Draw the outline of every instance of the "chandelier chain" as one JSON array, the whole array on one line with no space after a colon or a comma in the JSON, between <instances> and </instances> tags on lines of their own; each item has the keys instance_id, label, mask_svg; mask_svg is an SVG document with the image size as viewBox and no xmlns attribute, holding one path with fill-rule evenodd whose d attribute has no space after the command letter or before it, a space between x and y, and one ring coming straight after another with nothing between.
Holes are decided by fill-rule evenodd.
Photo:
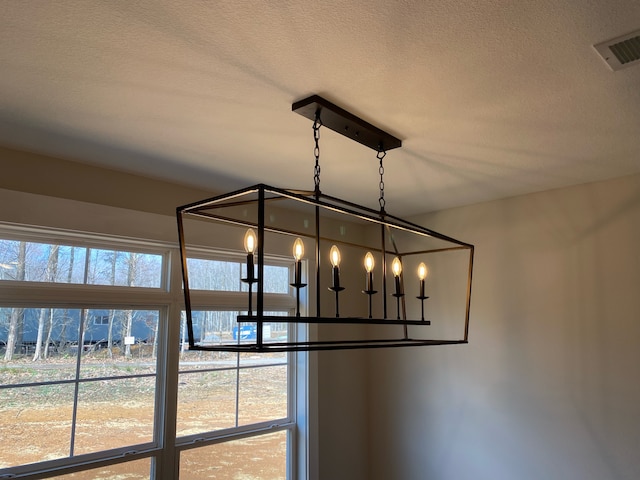
<instances>
[{"instance_id":1,"label":"chandelier chain","mask_svg":"<svg viewBox=\"0 0 640 480\"><path fill-rule=\"evenodd\" d=\"M320 191L320 175L321 169L319 164L320 152L319 140L320 138L320 128L322 124L320 117L320 111L316 112L315 120L313 124L314 139L315 143L314 152L315 161L314 172L314 179L315 191L318 192Z\"/></svg>"},{"instance_id":2,"label":"chandelier chain","mask_svg":"<svg viewBox=\"0 0 640 480\"><path fill-rule=\"evenodd\" d=\"M379 168L380 180L379 185L380 193L379 202L381 211L384 211L386 203L384 196L384 169L383 160L386 155L386 150L379 150L376 156L379 160Z\"/></svg>"}]
</instances>

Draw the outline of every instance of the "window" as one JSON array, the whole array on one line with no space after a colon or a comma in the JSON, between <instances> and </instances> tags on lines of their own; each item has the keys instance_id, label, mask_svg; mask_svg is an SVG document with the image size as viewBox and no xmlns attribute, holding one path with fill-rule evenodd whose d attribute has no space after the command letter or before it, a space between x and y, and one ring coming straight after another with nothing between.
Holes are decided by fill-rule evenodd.
<instances>
[{"instance_id":1,"label":"window","mask_svg":"<svg viewBox=\"0 0 640 480\"><path fill-rule=\"evenodd\" d=\"M188 258L189 283L191 290L246 292L248 288L246 283L241 282L241 279L246 277L246 264L240 260L234 261L198 258ZM265 274L264 293L289 295L289 267L282 265L265 265Z\"/></svg>"},{"instance_id":2,"label":"window","mask_svg":"<svg viewBox=\"0 0 640 480\"><path fill-rule=\"evenodd\" d=\"M215 466L222 460L237 476L231 478L251 479L255 478L266 479L279 479L286 478L287 467L286 462L286 432L276 432L261 436L210 445L202 448L184 451L181 456L180 469L180 480L199 480L205 478L225 478L217 474L221 468ZM260 477L255 476L255 465L258 461L262 463ZM248 449L252 454L247 458Z\"/></svg>"},{"instance_id":3,"label":"window","mask_svg":"<svg viewBox=\"0 0 640 480\"><path fill-rule=\"evenodd\" d=\"M135 287L160 288L161 277L162 256L157 254L89 247L3 239L0 243L0 279L33 282L42 282L76 284L105 285Z\"/></svg>"},{"instance_id":4,"label":"window","mask_svg":"<svg viewBox=\"0 0 640 480\"><path fill-rule=\"evenodd\" d=\"M108 315L94 315L94 322L93 320L94 325L109 325L110 321L110 316Z\"/></svg>"},{"instance_id":5,"label":"window","mask_svg":"<svg viewBox=\"0 0 640 480\"><path fill-rule=\"evenodd\" d=\"M0 458L3 466L12 466L153 442L153 417L156 368L152 345L139 344L123 348L119 338L121 333L114 334L111 346L107 342L106 332L97 333L91 323L86 320L94 315L90 309L24 308L2 308L0 314L4 326L13 319L17 319L18 340L15 348L4 352L5 363L1 376L0 404L4 413L0 422L0 435L4 440ZM113 316L131 320L131 330L138 332L156 330L158 312L147 310L117 310ZM44 321L47 341L39 341L34 326ZM11 420L12 414L19 424Z\"/></svg>"},{"instance_id":6,"label":"window","mask_svg":"<svg viewBox=\"0 0 640 480\"><path fill-rule=\"evenodd\" d=\"M181 476L185 478L202 478L197 471L215 471L221 474L226 469L233 469L236 475L246 470L244 478L264 478L266 466L283 475L268 478L285 478L288 444L295 433L295 418L293 405L290 400L292 356L285 353L256 355L224 352L190 351L182 348L180 353L177 420L176 426L181 462ZM245 284L239 280L247 275L242 256L234 260L188 258L189 283L192 290L200 290L199 295L194 295L192 316L194 335L199 342L206 344L241 342L255 339L257 332L256 324L237 324L236 319L239 314L246 314ZM265 268L265 290L272 295L266 295L265 309L275 315L287 315L294 312L295 300L289 291L290 266L273 264ZM251 442L264 448L259 474L251 474L251 465L240 468L245 456L232 457L240 451L248 434ZM264 341L281 341L294 333L288 323L275 322L263 324ZM181 329L182 346L186 345L186 317L183 313ZM224 308L211 309L206 306L223 304ZM229 439L223 445L216 442L221 438ZM195 442L205 445L193 448ZM212 460L218 454L224 459Z\"/></svg>"},{"instance_id":7,"label":"window","mask_svg":"<svg viewBox=\"0 0 640 480\"><path fill-rule=\"evenodd\" d=\"M19 230L5 230L0 241L0 261L3 285L0 308L0 354L3 360L0 369L0 437L4 440L0 455L0 468L17 468L16 472L29 471L28 464L64 465L81 455L100 456L104 451L122 452L137 448L152 448L157 442L154 433L157 388L158 336L163 307L134 300L140 288L159 290L164 282L162 267L169 253L130 244L127 248L109 246L85 245L77 237L72 244L61 238L44 241L45 236Z\"/></svg>"},{"instance_id":8,"label":"window","mask_svg":"<svg viewBox=\"0 0 640 480\"><path fill-rule=\"evenodd\" d=\"M31 478L49 477L56 468L56 478L76 478L77 463L84 469L115 477L125 471L129 478L161 478L163 467L178 458L180 478L203 478L201 471L232 471L246 478L264 478L255 472L269 471L273 478L291 477L296 430L296 355L283 353L257 357L246 354L189 351L184 327L178 253L174 245L7 227L0 230L0 358L5 359L0 365L0 474L21 474ZM214 343L231 339L241 342L255 335L255 324L239 327L234 318L246 308L242 257L199 249L189 258L190 284L200 291L194 304L194 321L200 341ZM296 303L289 290L290 262L276 259L264 270L269 293L265 308L279 315L290 313ZM264 326L265 339L277 341L295 334L286 323L276 322ZM263 462L252 466L243 461L243 444L262 451ZM175 422L175 437L166 437L168 423ZM224 273L213 277L212 271Z\"/></svg>"}]
</instances>

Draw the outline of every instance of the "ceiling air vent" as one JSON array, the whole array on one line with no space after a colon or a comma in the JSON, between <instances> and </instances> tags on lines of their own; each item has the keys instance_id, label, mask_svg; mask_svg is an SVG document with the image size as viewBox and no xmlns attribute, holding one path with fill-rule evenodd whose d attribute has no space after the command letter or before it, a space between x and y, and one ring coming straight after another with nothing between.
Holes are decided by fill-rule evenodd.
<instances>
[{"instance_id":1,"label":"ceiling air vent","mask_svg":"<svg viewBox=\"0 0 640 480\"><path fill-rule=\"evenodd\" d=\"M628 34L593 46L596 50L611 69L615 71L634 65L640 64L640 30Z\"/></svg>"}]
</instances>

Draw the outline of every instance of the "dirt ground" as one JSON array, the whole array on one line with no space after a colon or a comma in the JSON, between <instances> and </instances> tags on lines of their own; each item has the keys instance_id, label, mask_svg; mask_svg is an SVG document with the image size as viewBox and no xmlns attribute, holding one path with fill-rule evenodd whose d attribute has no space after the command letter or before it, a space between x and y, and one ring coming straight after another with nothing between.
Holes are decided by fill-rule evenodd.
<instances>
[{"instance_id":1,"label":"dirt ground","mask_svg":"<svg viewBox=\"0 0 640 480\"><path fill-rule=\"evenodd\" d=\"M0 390L0 437L4 446L0 451L0 469L14 465L67 457L69 453L74 385L41 386ZM74 442L76 455L153 441L153 414L154 378L130 380L104 380L84 384L80 389ZM180 460L180 479L185 480L213 478L224 480L272 480L285 478L286 432L270 434L183 451ZM178 426L179 436L235 426L235 371L180 375ZM286 415L286 367L267 367L260 369L261 375L240 375L239 423L243 425ZM56 477L64 479L149 479L150 459ZM10 368L0 363L0 383L28 383L57 376L32 364L27 368ZM125 374L140 373L140 367L128 367ZM97 372L95 376L108 376L103 372Z\"/></svg>"}]
</instances>

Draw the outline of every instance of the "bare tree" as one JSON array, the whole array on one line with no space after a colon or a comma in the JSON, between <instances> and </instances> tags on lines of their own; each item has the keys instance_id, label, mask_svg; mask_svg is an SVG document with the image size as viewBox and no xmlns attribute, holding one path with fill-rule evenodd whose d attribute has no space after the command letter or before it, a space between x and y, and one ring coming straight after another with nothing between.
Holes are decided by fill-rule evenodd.
<instances>
[{"instance_id":1,"label":"bare tree","mask_svg":"<svg viewBox=\"0 0 640 480\"><path fill-rule=\"evenodd\" d=\"M4 359L6 361L11 361L16 347L19 328L24 320L24 309L20 308L13 308L11 311L6 348ZM26 242L20 241L18 248L18 255L16 267L16 275L15 280L24 281L26 269L25 270L26 258Z\"/></svg>"},{"instance_id":2,"label":"bare tree","mask_svg":"<svg viewBox=\"0 0 640 480\"><path fill-rule=\"evenodd\" d=\"M34 355L31 361L36 361L40 359L42 350L41 345L43 340L44 332L44 328L46 312L47 309L41 308L38 317L38 326L37 337L34 351Z\"/></svg>"},{"instance_id":3,"label":"bare tree","mask_svg":"<svg viewBox=\"0 0 640 480\"><path fill-rule=\"evenodd\" d=\"M107 347L109 358L113 358L113 328L115 320L115 310L109 310L108 319L108 332Z\"/></svg>"},{"instance_id":4,"label":"bare tree","mask_svg":"<svg viewBox=\"0 0 640 480\"><path fill-rule=\"evenodd\" d=\"M115 318L114 310L110 310L108 318L108 335L107 344L108 354L111 359L113 356L113 326ZM117 256L117 252L113 252L112 260L111 265L111 285L115 285L116 274Z\"/></svg>"},{"instance_id":5,"label":"bare tree","mask_svg":"<svg viewBox=\"0 0 640 480\"><path fill-rule=\"evenodd\" d=\"M48 323L47 336L44 347L44 358L49 358L49 348L51 344L51 339L54 326L54 321L53 323L54 315L54 309L48 309Z\"/></svg>"},{"instance_id":6,"label":"bare tree","mask_svg":"<svg viewBox=\"0 0 640 480\"><path fill-rule=\"evenodd\" d=\"M52 313L51 309L40 309L37 337L34 355L32 361L36 361L41 359L45 325L45 321L47 318L47 311L48 313L49 325L51 328L52 318ZM54 244L49 246L49 252L44 281L49 282L54 282L57 274L59 245Z\"/></svg>"},{"instance_id":7,"label":"bare tree","mask_svg":"<svg viewBox=\"0 0 640 480\"><path fill-rule=\"evenodd\" d=\"M66 348L67 341L66 340L66 331L70 320L69 309L64 309L62 316L62 323L60 333L59 333L57 345L58 345L58 352ZM75 253L76 247L71 247L70 249L69 264L67 272L66 283L71 283L73 278L73 272L75 264Z\"/></svg>"},{"instance_id":8,"label":"bare tree","mask_svg":"<svg viewBox=\"0 0 640 480\"><path fill-rule=\"evenodd\" d=\"M156 358L157 354L158 338L158 328L159 324L157 316L154 318L150 318L147 323L148 327L150 322L152 324L151 325L153 337L152 358Z\"/></svg>"},{"instance_id":9,"label":"bare tree","mask_svg":"<svg viewBox=\"0 0 640 480\"><path fill-rule=\"evenodd\" d=\"M134 252L129 252L127 275L127 286L135 286L135 281L137 274L139 254ZM125 327L124 338L131 337L133 320L133 310L125 310ZM126 341L125 350L125 357L130 358L131 356L131 345Z\"/></svg>"}]
</instances>

